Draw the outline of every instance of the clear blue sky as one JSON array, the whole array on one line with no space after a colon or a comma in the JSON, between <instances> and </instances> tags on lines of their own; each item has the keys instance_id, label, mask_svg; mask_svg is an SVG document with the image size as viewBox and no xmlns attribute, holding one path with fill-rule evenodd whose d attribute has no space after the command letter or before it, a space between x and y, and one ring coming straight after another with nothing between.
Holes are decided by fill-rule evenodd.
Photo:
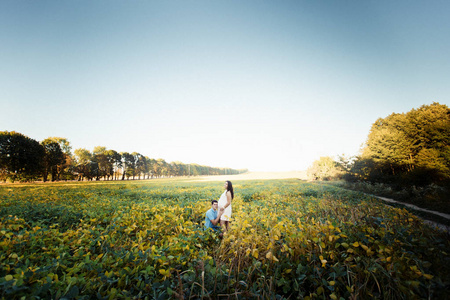
<instances>
[{"instance_id":1,"label":"clear blue sky","mask_svg":"<svg viewBox=\"0 0 450 300\"><path fill-rule=\"evenodd\" d=\"M138 152L149 157L221 167L247 168L253 171L277 171L304 170L319 156L357 153L375 120L395 112L401 113L434 102L450 105L450 1L58 1L4 1L0 1L0 130L17 131L40 141L51 136L67 137L74 148L92 149L98 145L119 151Z\"/></svg>"}]
</instances>

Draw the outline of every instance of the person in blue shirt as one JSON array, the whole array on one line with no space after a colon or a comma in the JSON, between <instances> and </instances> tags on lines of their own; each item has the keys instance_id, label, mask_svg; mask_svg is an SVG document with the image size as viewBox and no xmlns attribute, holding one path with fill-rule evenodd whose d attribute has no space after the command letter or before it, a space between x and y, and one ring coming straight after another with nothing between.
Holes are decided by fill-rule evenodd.
<instances>
[{"instance_id":1,"label":"person in blue shirt","mask_svg":"<svg viewBox=\"0 0 450 300\"><path fill-rule=\"evenodd\" d=\"M216 200L212 200L211 203L211 209L210 209L206 212L205 223L205 230L209 228L214 229L212 230L217 231L221 228L217 225L220 223L220 218L223 213L223 209L222 209L218 211L218 201Z\"/></svg>"}]
</instances>

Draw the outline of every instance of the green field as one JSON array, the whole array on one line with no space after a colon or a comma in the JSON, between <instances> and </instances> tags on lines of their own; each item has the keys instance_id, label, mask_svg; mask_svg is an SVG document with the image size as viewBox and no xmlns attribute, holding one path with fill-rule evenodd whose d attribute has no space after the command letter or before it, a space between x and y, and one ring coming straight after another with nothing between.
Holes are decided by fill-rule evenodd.
<instances>
[{"instance_id":1,"label":"green field","mask_svg":"<svg viewBox=\"0 0 450 300\"><path fill-rule=\"evenodd\" d=\"M329 186L320 186L297 180L266 180L233 182L235 193L232 228L223 240L203 230L204 214L210 207L210 200L220 198L223 182L190 182L179 180L155 180L149 181L0 185L0 299L165 299L169 298L180 299L303 299L444 299L448 293L450 280L450 236L424 225L421 220L404 210L387 206L366 195Z\"/></svg>"}]
</instances>

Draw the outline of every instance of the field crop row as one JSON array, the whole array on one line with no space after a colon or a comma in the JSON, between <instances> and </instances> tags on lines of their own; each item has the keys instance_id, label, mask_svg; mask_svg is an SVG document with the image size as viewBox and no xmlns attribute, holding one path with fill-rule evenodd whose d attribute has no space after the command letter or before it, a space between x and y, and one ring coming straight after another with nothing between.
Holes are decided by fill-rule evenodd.
<instances>
[{"instance_id":1,"label":"field crop row","mask_svg":"<svg viewBox=\"0 0 450 300\"><path fill-rule=\"evenodd\" d=\"M273 299L278 298L331 299L350 298L401 299L444 298L450 283L449 235L431 229L405 210L390 207L371 197L333 187L319 186L296 180L282 180L234 182L233 218L231 230L221 241L216 235L203 231L204 214L210 207L210 200L218 198L222 191L222 182L185 182L178 180L157 180L144 182L29 185L0 185L0 286L2 299L41 299L168 299L210 298Z\"/></svg>"}]
</instances>

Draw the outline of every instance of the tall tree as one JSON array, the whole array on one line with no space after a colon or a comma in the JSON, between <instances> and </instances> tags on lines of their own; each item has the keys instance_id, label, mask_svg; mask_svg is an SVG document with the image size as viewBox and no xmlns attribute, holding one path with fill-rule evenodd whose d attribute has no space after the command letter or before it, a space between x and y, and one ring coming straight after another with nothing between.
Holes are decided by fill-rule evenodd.
<instances>
[{"instance_id":1,"label":"tall tree","mask_svg":"<svg viewBox=\"0 0 450 300\"><path fill-rule=\"evenodd\" d=\"M75 166L75 160L72 153L72 147L70 143L67 138L57 137L50 137L45 140L49 140L58 143L60 147L64 154L64 162L58 165L57 166L57 180L66 179L73 179L73 175Z\"/></svg>"},{"instance_id":2,"label":"tall tree","mask_svg":"<svg viewBox=\"0 0 450 300\"><path fill-rule=\"evenodd\" d=\"M167 175L167 164L165 160L163 159L157 159L153 165L153 172L156 177L160 177L166 175Z\"/></svg>"},{"instance_id":3,"label":"tall tree","mask_svg":"<svg viewBox=\"0 0 450 300\"><path fill-rule=\"evenodd\" d=\"M123 152L121 153L122 161L122 180L124 180L126 175L127 179L132 176L133 176L135 168L134 156L131 154L127 152Z\"/></svg>"},{"instance_id":4,"label":"tall tree","mask_svg":"<svg viewBox=\"0 0 450 300\"><path fill-rule=\"evenodd\" d=\"M405 132L407 121L405 114L393 114L383 119L381 117L373 124L367 140L367 146L363 149L362 156L364 158L369 158L379 165L379 168L394 175L403 171L411 170L412 166L413 144L411 140L407 138L407 133Z\"/></svg>"},{"instance_id":5,"label":"tall tree","mask_svg":"<svg viewBox=\"0 0 450 300\"><path fill-rule=\"evenodd\" d=\"M108 162L108 167L107 174L108 180L111 176L112 179L117 179L117 177L118 169L122 167L121 155L117 152L114 150L108 150L103 154L105 154Z\"/></svg>"},{"instance_id":6,"label":"tall tree","mask_svg":"<svg viewBox=\"0 0 450 300\"><path fill-rule=\"evenodd\" d=\"M132 154L134 158L135 169L135 173L133 175L133 180L135 175L137 175L139 180L141 176L141 175L146 173L147 166L147 162L144 156L139 153L135 152L132 153Z\"/></svg>"},{"instance_id":7,"label":"tall tree","mask_svg":"<svg viewBox=\"0 0 450 300\"><path fill-rule=\"evenodd\" d=\"M72 155L72 147L69 142L68 139L60 137L50 137L45 140L47 140L52 141L58 143L62 151L67 155Z\"/></svg>"},{"instance_id":8,"label":"tall tree","mask_svg":"<svg viewBox=\"0 0 450 300\"><path fill-rule=\"evenodd\" d=\"M155 171L154 170L156 162L156 160L151 158L147 158L147 162L148 172L152 179L155 175Z\"/></svg>"},{"instance_id":9,"label":"tall tree","mask_svg":"<svg viewBox=\"0 0 450 300\"><path fill-rule=\"evenodd\" d=\"M96 180L99 180L101 176L102 177L106 177L108 171L111 167L110 166L110 162L108 158L106 153L107 151L106 147L100 146L96 146L93 151L93 159L92 157L93 162L97 164L97 167L98 171L96 175Z\"/></svg>"},{"instance_id":10,"label":"tall tree","mask_svg":"<svg viewBox=\"0 0 450 300\"><path fill-rule=\"evenodd\" d=\"M2 131L0 134L0 166L1 172L4 176L3 180L9 179L13 181L18 179L25 180L32 180L41 174L43 166L43 161L45 154L45 150L37 141L17 132Z\"/></svg>"},{"instance_id":11,"label":"tall tree","mask_svg":"<svg viewBox=\"0 0 450 300\"><path fill-rule=\"evenodd\" d=\"M75 169L78 174L78 180L82 180L86 177L89 181L94 175L95 167L92 166L92 153L89 151L83 148L79 148L74 151L75 156L76 160L76 169Z\"/></svg>"},{"instance_id":12,"label":"tall tree","mask_svg":"<svg viewBox=\"0 0 450 300\"><path fill-rule=\"evenodd\" d=\"M307 176L313 180L328 180L335 179L340 177L342 173L342 167L331 157L327 156L325 157L320 157L319 160L314 161L311 167L307 171Z\"/></svg>"},{"instance_id":13,"label":"tall tree","mask_svg":"<svg viewBox=\"0 0 450 300\"><path fill-rule=\"evenodd\" d=\"M50 139L46 139L41 142L41 144L44 148L45 152L45 156L43 161L44 163L43 182L47 181L48 174L51 173L51 181L55 181L57 178L58 166L63 164L65 161L65 156L59 144L55 142Z\"/></svg>"},{"instance_id":14,"label":"tall tree","mask_svg":"<svg viewBox=\"0 0 450 300\"><path fill-rule=\"evenodd\" d=\"M405 181L411 184L425 185L433 182L437 183L450 180L450 109L445 105L434 103L430 105L423 105L418 109L414 109L406 113L400 114L393 113L385 118L380 118L373 124L365 146L360 157L355 161L353 173L372 181L390 182L395 181Z\"/></svg>"},{"instance_id":15,"label":"tall tree","mask_svg":"<svg viewBox=\"0 0 450 300\"><path fill-rule=\"evenodd\" d=\"M445 105L437 103L432 103L434 104L421 106L419 109L414 109L407 113L408 122L407 133L408 137L412 142L414 146L413 156L415 165L420 168L424 168L433 169L442 174L449 173L450 165L450 108Z\"/></svg>"}]
</instances>

